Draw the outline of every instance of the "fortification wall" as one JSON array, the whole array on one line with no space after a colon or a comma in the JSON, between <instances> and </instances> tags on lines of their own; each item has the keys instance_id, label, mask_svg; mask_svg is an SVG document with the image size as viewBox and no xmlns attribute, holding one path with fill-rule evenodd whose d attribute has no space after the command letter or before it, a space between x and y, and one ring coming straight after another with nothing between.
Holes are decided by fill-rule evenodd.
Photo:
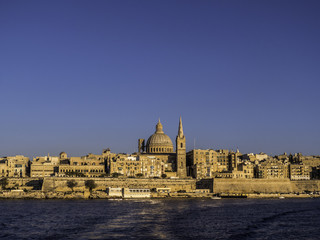
<instances>
[{"instance_id":1,"label":"fortification wall","mask_svg":"<svg viewBox=\"0 0 320 240\"><path fill-rule=\"evenodd\" d=\"M41 190L43 179L44 178L35 178L27 177L25 178L7 178L8 182L7 188L19 188L23 186L26 187L31 188L29 189Z\"/></svg>"},{"instance_id":2,"label":"fortification wall","mask_svg":"<svg viewBox=\"0 0 320 240\"><path fill-rule=\"evenodd\" d=\"M76 180L77 186L73 189L76 191L85 191L85 181L90 179L95 181L97 188L94 190L104 190L109 187L149 188L147 189L158 188L171 188L172 192L183 190L190 192L196 189L196 179L155 179L133 178L72 178L50 177L48 178L8 178L8 188L18 187L22 189L26 188L36 190L63 192L69 192L71 189L67 187L67 181L72 180ZM197 182L197 188L208 188L215 193L242 193L246 194L255 193L300 193L308 191L320 191L320 180L309 180L291 181L288 179L279 180L261 179L232 179L217 178L213 179L206 179Z\"/></svg>"},{"instance_id":3,"label":"fortification wall","mask_svg":"<svg viewBox=\"0 0 320 240\"><path fill-rule=\"evenodd\" d=\"M252 179L248 180L244 179L229 179L217 178L213 180L213 193L241 193L245 194L256 193L301 193L305 191L320 191L320 181L318 180L295 181L291 181L288 179L279 180L261 179Z\"/></svg>"},{"instance_id":4,"label":"fortification wall","mask_svg":"<svg viewBox=\"0 0 320 240\"><path fill-rule=\"evenodd\" d=\"M291 183L294 187L293 188L295 192L312 191L310 192L316 191L320 191L320 180L301 180L299 181L291 181Z\"/></svg>"},{"instance_id":5,"label":"fortification wall","mask_svg":"<svg viewBox=\"0 0 320 240\"><path fill-rule=\"evenodd\" d=\"M74 190L79 191L85 190L85 181L90 179L95 181L96 186L95 190L106 190L107 187L117 187L140 188L146 188L150 189L155 188L171 188L171 191L176 192L174 191L184 190L188 192L196 189L196 180L192 179L151 179L129 178L69 178L53 177L45 178L42 187L42 191L70 191L70 188L67 187L67 181L74 180L78 183Z\"/></svg>"}]
</instances>

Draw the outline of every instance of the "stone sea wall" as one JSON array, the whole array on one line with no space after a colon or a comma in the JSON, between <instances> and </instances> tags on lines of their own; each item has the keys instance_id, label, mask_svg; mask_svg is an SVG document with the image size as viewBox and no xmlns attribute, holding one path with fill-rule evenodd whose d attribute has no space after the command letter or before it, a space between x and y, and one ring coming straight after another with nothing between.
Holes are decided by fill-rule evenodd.
<instances>
[{"instance_id":1,"label":"stone sea wall","mask_svg":"<svg viewBox=\"0 0 320 240\"><path fill-rule=\"evenodd\" d=\"M42 193L44 193L48 196L51 194L55 194L59 197L65 194L70 194L71 190L67 185L67 181L74 180L77 182L77 186L72 189L76 192L88 192L88 188L85 188L85 180L94 180L97 186L93 191L104 192L107 187L136 188L144 188L148 189L159 188L170 188L172 194L176 192L184 192L191 193L197 188L210 189L212 193L249 194L284 194L310 192L320 192L320 180L313 180L291 181L288 179L279 180L261 179L226 179L220 178L212 179L208 179L197 181L194 179L155 179L133 178L71 178L51 177L47 178L8 178L9 183L7 188L24 190L42 198ZM16 195L23 195L23 193L16 192L11 194ZM41 193L33 192L34 190L42 192ZM72 198L77 196L69 196Z\"/></svg>"},{"instance_id":2,"label":"stone sea wall","mask_svg":"<svg viewBox=\"0 0 320 240\"><path fill-rule=\"evenodd\" d=\"M217 178L213 180L213 193L240 193L244 194L259 193L300 193L308 191L312 192L316 191L320 191L320 180L313 180L291 181L288 179L279 180L263 179L249 179L251 180L243 179L229 179Z\"/></svg>"},{"instance_id":3,"label":"stone sea wall","mask_svg":"<svg viewBox=\"0 0 320 240\"><path fill-rule=\"evenodd\" d=\"M113 187L136 188L145 188L149 189L156 188L171 188L172 193L173 192L181 190L185 190L187 192L192 191L196 189L196 179L160 179L126 178L74 178L78 184L74 189L76 191L85 191L85 181L90 179L95 181L96 186L95 190L106 190L107 187ZM42 187L42 191L46 192L65 191L70 191L70 188L67 187L67 181L74 179L72 178L51 177L49 178L44 178Z\"/></svg>"},{"instance_id":4,"label":"stone sea wall","mask_svg":"<svg viewBox=\"0 0 320 240\"><path fill-rule=\"evenodd\" d=\"M28 177L24 178L7 178L8 182L7 188L15 188L33 190L41 190L43 181L43 178L33 178Z\"/></svg>"},{"instance_id":5,"label":"stone sea wall","mask_svg":"<svg viewBox=\"0 0 320 240\"><path fill-rule=\"evenodd\" d=\"M47 178L8 178L8 182L7 189L0 190L0 198L11 199L29 199L27 198L36 199L86 199L88 198L99 199L109 198L105 188L109 187L138 188L142 189L165 188L170 188L173 195L172 197L187 197L180 193L174 193L177 192L193 192L196 188L196 179L154 179L132 178L75 178L49 177ZM96 186L91 193L89 189L85 187L85 181L94 179ZM73 188L73 192L67 185L67 181L74 180L77 184L77 186ZM169 197L169 194L162 194L153 193L154 197ZM199 194L198 198L203 195Z\"/></svg>"},{"instance_id":6,"label":"stone sea wall","mask_svg":"<svg viewBox=\"0 0 320 240\"><path fill-rule=\"evenodd\" d=\"M55 191L70 191L71 189L67 187L67 181L73 180L78 184L74 189L76 191L85 191L85 180L93 180L97 186L94 190L106 190L107 187L117 187L140 188L146 188L150 189L155 188L171 188L172 193L173 192L181 190L188 192L192 191L196 189L196 179L164 179L142 178L81 178L59 177L35 178L28 177L26 178L8 178L8 184L6 188L15 189L41 190L46 192Z\"/></svg>"}]
</instances>

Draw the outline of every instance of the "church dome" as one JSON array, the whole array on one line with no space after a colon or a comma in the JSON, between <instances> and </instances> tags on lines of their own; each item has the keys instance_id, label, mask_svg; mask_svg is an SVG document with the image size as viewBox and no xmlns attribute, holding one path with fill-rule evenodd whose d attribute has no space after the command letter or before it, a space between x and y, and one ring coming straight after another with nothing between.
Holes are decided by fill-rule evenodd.
<instances>
[{"instance_id":1,"label":"church dome","mask_svg":"<svg viewBox=\"0 0 320 240\"><path fill-rule=\"evenodd\" d=\"M151 135L147 141L146 148L147 153L172 153L173 151L173 145L171 140L169 136L166 135L163 131L163 127L161 123L160 122L160 118L159 121L157 125L156 126L156 132L152 135Z\"/></svg>"},{"instance_id":2,"label":"church dome","mask_svg":"<svg viewBox=\"0 0 320 240\"><path fill-rule=\"evenodd\" d=\"M59 154L61 159L66 159L67 158L67 154L64 152L62 152Z\"/></svg>"}]
</instances>

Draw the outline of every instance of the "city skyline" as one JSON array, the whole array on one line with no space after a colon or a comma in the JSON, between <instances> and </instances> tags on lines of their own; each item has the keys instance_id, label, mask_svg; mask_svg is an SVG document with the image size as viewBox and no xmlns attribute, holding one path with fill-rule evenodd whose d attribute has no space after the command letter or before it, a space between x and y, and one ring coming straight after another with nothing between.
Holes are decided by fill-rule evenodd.
<instances>
[{"instance_id":1,"label":"city skyline","mask_svg":"<svg viewBox=\"0 0 320 240\"><path fill-rule=\"evenodd\" d=\"M255 153L264 152L271 155L301 152L305 155L319 155L320 116L317 96L319 87L320 35L318 28L320 21L317 11L320 5L318 1L259 1L237 1L221 2L204 1L200 4L192 1L154 2L143 1L137 2L124 1L120 2L57 1L53 2L29 1L0 1L0 49L1 53L0 60L0 103L2 112L0 134L0 157L21 154L28 156L56 155L63 151L73 156L81 156L90 152L99 153L105 148L110 148L112 152L124 152L131 153L137 151L137 138L146 138L154 132L154 127L160 117L166 134L173 140L177 134L178 118L182 116L188 152L194 147L202 149L239 149L244 153Z\"/></svg>"},{"instance_id":2,"label":"city skyline","mask_svg":"<svg viewBox=\"0 0 320 240\"><path fill-rule=\"evenodd\" d=\"M240 152L239 147L233 148L220 148L208 147L208 148L196 146L196 139L193 139L193 146L194 147L190 148L187 147L186 152L190 152L193 150L216 150L216 151L225 149L226 150L233 152ZM270 154L262 151L258 152L244 152L242 151L243 154L267 154L271 156L275 156L279 155L286 154L292 155L301 154L301 152L291 152L289 153L285 152L281 152L278 154ZM31 156L26 155L27 157L31 157L31 159L35 157L46 156L57 156L62 154L63 153L67 153L64 151L60 151L52 153L48 152L47 153L39 154L36 153L35 155ZM111 149L108 147L106 147L96 152L92 152L83 153L81 156L84 156L88 154L100 154L100 153ZM131 152L114 152L112 153L129 154L136 154L140 152L139 149L139 143L136 148ZM24 156L26 154L22 153L17 153L19 154L12 154L15 155L20 155ZM147 136L147 138L145 139L140 139L145 141L152 136L151 132L151 136ZM173 150L174 154L176 151L176 147L174 144ZM319 154L310 154L314 156L319 156ZM160 122L160 117L157 122L158 125ZM171 142L173 142L170 136L169 137ZM157 125L156 124L155 129L157 129ZM155 133L159 130L157 130L153 133ZM179 129L180 127L180 122L179 124ZM180 116L180 120L181 122L181 118ZM302 155L306 155L308 154L304 154ZM76 156L80 157L80 155ZM5 157L7 156L3 156L1 157Z\"/></svg>"}]
</instances>

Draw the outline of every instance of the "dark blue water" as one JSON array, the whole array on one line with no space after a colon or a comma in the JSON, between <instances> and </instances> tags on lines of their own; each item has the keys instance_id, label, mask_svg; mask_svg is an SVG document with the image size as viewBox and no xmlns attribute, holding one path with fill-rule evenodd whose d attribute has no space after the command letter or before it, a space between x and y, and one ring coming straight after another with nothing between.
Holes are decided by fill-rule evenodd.
<instances>
[{"instance_id":1,"label":"dark blue water","mask_svg":"<svg viewBox=\"0 0 320 240\"><path fill-rule=\"evenodd\" d=\"M0 239L142 239L320 239L320 199L272 199L267 200L245 199L227 199L223 200L127 200L119 201L97 200L0 200Z\"/></svg>"}]
</instances>

